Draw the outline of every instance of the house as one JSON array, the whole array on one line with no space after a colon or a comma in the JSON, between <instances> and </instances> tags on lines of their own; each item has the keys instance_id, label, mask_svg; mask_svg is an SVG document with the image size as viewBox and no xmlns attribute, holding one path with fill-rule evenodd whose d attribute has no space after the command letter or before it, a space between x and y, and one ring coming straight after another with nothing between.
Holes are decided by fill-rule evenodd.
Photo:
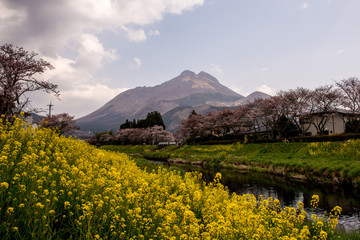
<instances>
[{"instance_id":1,"label":"house","mask_svg":"<svg viewBox=\"0 0 360 240\"><path fill-rule=\"evenodd\" d=\"M302 120L302 125L303 129L307 129L307 135L316 135L319 133L318 129L324 134L338 134L345 133L346 123L349 119L350 113L346 110L338 110L331 113L326 114L322 113L314 113L309 115L306 120ZM356 114L356 119L359 119L360 114Z\"/></svg>"}]
</instances>

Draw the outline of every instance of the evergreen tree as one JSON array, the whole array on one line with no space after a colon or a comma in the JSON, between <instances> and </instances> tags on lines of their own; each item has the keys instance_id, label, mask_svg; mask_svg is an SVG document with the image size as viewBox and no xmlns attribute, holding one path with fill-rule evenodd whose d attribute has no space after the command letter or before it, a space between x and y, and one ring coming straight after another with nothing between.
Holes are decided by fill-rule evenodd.
<instances>
[{"instance_id":1,"label":"evergreen tree","mask_svg":"<svg viewBox=\"0 0 360 240\"><path fill-rule=\"evenodd\" d=\"M197 115L197 112L194 110L193 109L189 116L190 117L194 115Z\"/></svg>"},{"instance_id":2,"label":"evergreen tree","mask_svg":"<svg viewBox=\"0 0 360 240\"><path fill-rule=\"evenodd\" d=\"M162 117L160 113L156 111L152 112L149 112L147 115L146 120L145 118L147 127L152 127L157 125L158 126L162 126L164 130L165 129L165 125L163 121Z\"/></svg>"},{"instance_id":3,"label":"evergreen tree","mask_svg":"<svg viewBox=\"0 0 360 240\"><path fill-rule=\"evenodd\" d=\"M120 129L137 128L149 128L155 126L162 126L165 131L165 125L163 121L162 117L160 113L156 111L152 112L149 112L147 115L146 119L138 119L137 122L134 118L133 121L128 121L130 120L126 119L125 123L124 123L120 125Z\"/></svg>"}]
</instances>

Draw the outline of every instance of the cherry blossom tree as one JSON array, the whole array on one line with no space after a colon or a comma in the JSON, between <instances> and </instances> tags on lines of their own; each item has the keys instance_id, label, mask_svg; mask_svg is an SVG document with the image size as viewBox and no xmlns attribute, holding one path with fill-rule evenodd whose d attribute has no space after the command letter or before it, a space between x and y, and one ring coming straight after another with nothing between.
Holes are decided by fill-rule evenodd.
<instances>
[{"instance_id":1,"label":"cherry blossom tree","mask_svg":"<svg viewBox=\"0 0 360 240\"><path fill-rule=\"evenodd\" d=\"M360 114L360 80L355 77L352 77L336 82L336 86L339 88L342 95L341 102L341 106L347 111L343 113L345 115L339 115L344 118L347 122L348 131L355 133L360 132L360 128L359 119L358 115Z\"/></svg>"},{"instance_id":2,"label":"cherry blossom tree","mask_svg":"<svg viewBox=\"0 0 360 240\"><path fill-rule=\"evenodd\" d=\"M272 97L265 100L266 99L256 99L253 103L252 105L253 109L252 113L254 118L259 122L259 128L262 128L266 130L267 135L269 139L273 139L274 135L274 127L276 119L278 115L274 104L273 97Z\"/></svg>"},{"instance_id":3,"label":"cherry blossom tree","mask_svg":"<svg viewBox=\"0 0 360 240\"><path fill-rule=\"evenodd\" d=\"M253 123L254 131L256 133L262 132L266 132L268 138L270 139L286 137L290 135L294 134L294 125L290 120L288 116L290 107L285 96L280 93L278 95L265 99L257 99L253 102L249 104L250 110L249 114L252 119Z\"/></svg>"},{"instance_id":4,"label":"cherry blossom tree","mask_svg":"<svg viewBox=\"0 0 360 240\"><path fill-rule=\"evenodd\" d=\"M251 132L252 131L254 126L254 122L251 115L251 108L249 104L246 105L237 107L236 109L232 110L233 112L232 118L230 120L229 126L231 129L234 135L239 135Z\"/></svg>"},{"instance_id":5,"label":"cherry blossom tree","mask_svg":"<svg viewBox=\"0 0 360 240\"><path fill-rule=\"evenodd\" d=\"M341 94L339 89L335 89L333 85L325 85L315 89L311 99L312 99L314 107L314 114L316 114L316 119L315 117L312 123L316 129L318 134L324 134L326 125L333 115L337 110L341 101Z\"/></svg>"},{"instance_id":6,"label":"cherry blossom tree","mask_svg":"<svg viewBox=\"0 0 360 240\"><path fill-rule=\"evenodd\" d=\"M103 134L100 136L98 141L102 144L104 144L109 143L109 142L114 140L114 136L108 133L104 133L106 134Z\"/></svg>"},{"instance_id":7,"label":"cherry blossom tree","mask_svg":"<svg viewBox=\"0 0 360 240\"><path fill-rule=\"evenodd\" d=\"M224 108L215 112L212 112L208 114L207 115L208 118L206 122L211 123L212 127L212 129L217 132L216 133L217 135L222 137L230 133L231 129L234 129L233 124L234 115L234 111L233 110L228 108Z\"/></svg>"},{"instance_id":8,"label":"cherry blossom tree","mask_svg":"<svg viewBox=\"0 0 360 240\"><path fill-rule=\"evenodd\" d=\"M154 145L159 143L160 142L169 142L174 141L174 135L169 132L164 130L163 126L152 126L154 127L147 128L145 133L147 137L147 142L150 144Z\"/></svg>"},{"instance_id":9,"label":"cherry blossom tree","mask_svg":"<svg viewBox=\"0 0 360 240\"><path fill-rule=\"evenodd\" d=\"M191 139L193 143L194 142L196 137L200 137L205 135L206 131L209 127L205 125L205 117L200 114L197 114L194 110L189 116L188 118L182 120L178 129L175 134L176 135L178 139Z\"/></svg>"},{"instance_id":10,"label":"cherry blossom tree","mask_svg":"<svg viewBox=\"0 0 360 240\"><path fill-rule=\"evenodd\" d=\"M313 91L306 88L299 87L297 88L279 92L278 96L282 98L284 102L283 107L287 109L285 109L286 115L290 122L297 128L301 135L305 136L306 132L308 131L311 126L313 118L311 116L314 112L315 107L312 99Z\"/></svg>"},{"instance_id":11,"label":"cherry blossom tree","mask_svg":"<svg viewBox=\"0 0 360 240\"><path fill-rule=\"evenodd\" d=\"M44 118L39 121L39 126L58 130L60 134L62 134L70 132L70 131L78 129L78 126L75 125L76 121L74 120L74 116L70 116L66 113L61 113L63 114L60 114L48 116Z\"/></svg>"},{"instance_id":12,"label":"cherry blossom tree","mask_svg":"<svg viewBox=\"0 0 360 240\"><path fill-rule=\"evenodd\" d=\"M174 137L172 133L169 132L164 130L162 126L152 126L154 127L146 128L131 128L121 129L115 133L114 137L111 140L123 145L127 145L132 144L132 145L145 144L150 144L155 145L159 143L160 142L167 142L174 141Z\"/></svg>"},{"instance_id":13,"label":"cherry blossom tree","mask_svg":"<svg viewBox=\"0 0 360 240\"><path fill-rule=\"evenodd\" d=\"M359 79L355 77L351 77L351 78L340 80L342 81L336 82L336 85L340 90L343 96L341 103L346 109L350 110L350 112L355 113L360 111L360 81Z\"/></svg>"},{"instance_id":14,"label":"cherry blossom tree","mask_svg":"<svg viewBox=\"0 0 360 240\"><path fill-rule=\"evenodd\" d=\"M247 114L249 117L250 122L253 124L249 125L251 127L250 132L252 132L255 137L258 137L263 128L264 128L261 122L261 118L262 114L260 110L260 108L258 108L257 103L259 100L256 99L255 101L251 102L246 105L247 109Z\"/></svg>"},{"instance_id":15,"label":"cherry blossom tree","mask_svg":"<svg viewBox=\"0 0 360 240\"><path fill-rule=\"evenodd\" d=\"M40 90L55 94L58 98L59 94L58 86L47 81L37 79L38 75L49 69L53 69L53 66L48 62L42 59L36 59L37 53L27 51L20 47L14 46L11 44L0 45L0 108L1 114L3 114L9 119L17 112L24 111L29 104L29 99L26 95L27 93Z\"/></svg>"},{"instance_id":16,"label":"cherry blossom tree","mask_svg":"<svg viewBox=\"0 0 360 240\"><path fill-rule=\"evenodd\" d=\"M122 129L116 132L114 137L117 142L123 145L127 145L132 144L134 145L147 143L146 142L146 136L144 133L144 129L136 128L129 129L131 128L127 129Z\"/></svg>"}]
</instances>

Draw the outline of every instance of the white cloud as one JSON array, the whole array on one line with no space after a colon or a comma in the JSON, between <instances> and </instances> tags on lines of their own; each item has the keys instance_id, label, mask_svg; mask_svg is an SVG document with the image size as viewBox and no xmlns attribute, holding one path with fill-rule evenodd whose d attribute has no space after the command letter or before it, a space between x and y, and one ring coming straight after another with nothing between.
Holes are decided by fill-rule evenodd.
<instances>
[{"instance_id":1,"label":"white cloud","mask_svg":"<svg viewBox=\"0 0 360 240\"><path fill-rule=\"evenodd\" d=\"M54 114L66 112L74 116L79 117L87 114L95 110L100 107L106 102L110 100L118 94L128 89L122 88L110 88L104 84L111 80L105 78L101 79L93 77L93 72L87 69L78 67L77 61L59 56L51 60L51 62L55 69L44 73L42 77L49 80L54 83L57 83L60 91L60 101L52 96L38 92L34 92L30 97L35 107L42 108L51 101L54 103ZM51 58L43 58L48 60Z\"/></svg>"},{"instance_id":2,"label":"white cloud","mask_svg":"<svg viewBox=\"0 0 360 240\"><path fill-rule=\"evenodd\" d=\"M269 69L268 67L261 67L263 68L259 68L255 70L257 75L258 75L262 77L266 75L268 74L266 73L270 70Z\"/></svg>"},{"instance_id":3,"label":"white cloud","mask_svg":"<svg viewBox=\"0 0 360 240\"><path fill-rule=\"evenodd\" d=\"M272 88L268 86L265 84L263 84L255 89L255 90L256 91L260 91L266 93L270 95L276 95L277 91L275 88ZM255 92L254 91L249 91L243 87L235 86L234 85L230 87L230 89L244 96L247 96L253 92Z\"/></svg>"},{"instance_id":4,"label":"white cloud","mask_svg":"<svg viewBox=\"0 0 360 240\"><path fill-rule=\"evenodd\" d=\"M210 67L211 71L215 71L216 73L221 74L222 72L222 70L220 66L216 64L210 64Z\"/></svg>"},{"instance_id":5,"label":"white cloud","mask_svg":"<svg viewBox=\"0 0 360 240\"><path fill-rule=\"evenodd\" d=\"M137 42L141 42L146 41L147 37L143 29L137 29L137 30L123 26L122 28L127 34L127 36L130 41Z\"/></svg>"},{"instance_id":6,"label":"white cloud","mask_svg":"<svg viewBox=\"0 0 360 240\"><path fill-rule=\"evenodd\" d=\"M35 107L42 108L51 101L54 103L54 114L66 112L78 118L91 112L102 106L105 102L110 100L118 94L127 89L118 88L112 89L105 85L111 80L104 78L97 78L93 75L97 69L101 68L103 62L107 60L112 61L118 56L111 50L105 51L100 42L93 35L85 34L79 40L75 47L79 55L74 59L62 57L58 55L55 57L44 57L44 59L50 62L55 68L54 70L46 71L41 77L57 84L60 91L60 101L51 96L40 93L35 93L31 95L31 99Z\"/></svg>"},{"instance_id":7,"label":"white cloud","mask_svg":"<svg viewBox=\"0 0 360 240\"><path fill-rule=\"evenodd\" d=\"M79 0L75 1L69 0L57 1L39 0L35 2L26 0L12 1L14 0L2 0L1 5L1 31L2 41L13 42L9 40L19 40L15 42L31 42L34 44L37 42L41 45L52 41L55 46L62 46L68 44L70 40L76 39L79 35L90 32L95 33L105 30L112 30L124 28L132 38L139 39L144 39L145 34L142 28L144 26L161 20L164 14L169 13L180 14L184 11L193 9L194 7L203 5L204 0L133 0L129 1L117 0L105 0L101 1L91 0Z\"/></svg>"},{"instance_id":8,"label":"white cloud","mask_svg":"<svg viewBox=\"0 0 360 240\"><path fill-rule=\"evenodd\" d=\"M103 46L99 41L97 37L91 34L82 34L78 43L76 47L78 54L76 61L76 67L83 68L87 68L93 71L98 69L102 67L103 62L107 60L110 61L116 60L118 57L115 49L105 50Z\"/></svg>"},{"instance_id":9,"label":"white cloud","mask_svg":"<svg viewBox=\"0 0 360 240\"><path fill-rule=\"evenodd\" d=\"M132 61L129 65L129 68L132 69L139 69L141 67L142 63L141 59L140 59L136 57L135 58L134 57Z\"/></svg>"},{"instance_id":10,"label":"white cloud","mask_svg":"<svg viewBox=\"0 0 360 240\"><path fill-rule=\"evenodd\" d=\"M307 2L304 2L301 7L303 10L304 8L304 10L309 8L309 6Z\"/></svg>"},{"instance_id":11,"label":"white cloud","mask_svg":"<svg viewBox=\"0 0 360 240\"><path fill-rule=\"evenodd\" d=\"M20 9L16 10L7 8L5 4L2 2L0 2L0 7L1 11L0 20L7 20L8 24L9 23L17 24L15 23L20 22L26 17L26 11L25 13L24 9Z\"/></svg>"},{"instance_id":12,"label":"white cloud","mask_svg":"<svg viewBox=\"0 0 360 240\"><path fill-rule=\"evenodd\" d=\"M340 49L336 51L335 54L340 54L344 53L345 49Z\"/></svg>"},{"instance_id":13,"label":"white cloud","mask_svg":"<svg viewBox=\"0 0 360 240\"><path fill-rule=\"evenodd\" d=\"M184 11L193 9L194 7L203 5L204 0L135 0L128 1L120 0L105 0L101 1L91 0L80 0L74 1L70 0L56 1L40 0L36 1L20 0L16 1L10 0L2 0L0 7L1 13L0 34L3 42L15 42L21 44L30 43L36 46L51 42L56 47L67 45L71 41L77 38L84 33L98 33L104 30L110 30L123 29L129 34L129 38L139 40L143 40L146 36L142 28L146 25L162 20L164 14L169 13L176 14L180 14Z\"/></svg>"},{"instance_id":14,"label":"white cloud","mask_svg":"<svg viewBox=\"0 0 360 240\"><path fill-rule=\"evenodd\" d=\"M170 1L167 1L168 3L166 10L173 14L180 14L185 10L191 10L195 7L193 6L202 5L203 5L204 1L205 0L174 0Z\"/></svg>"},{"instance_id":15,"label":"white cloud","mask_svg":"<svg viewBox=\"0 0 360 240\"><path fill-rule=\"evenodd\" d=\"M148 33L149 36L160 36L160 32L157 30L150 30Z\"/></svg>"},{"instance_id":16,"label":"white cloud","mask_svg":"<svg viewBox=\"0 0 360 240\"><path fill-rule=\"evenodd\" d=\"M63 96L74 98L78 98L86 100L100 100L104 98L105 97L110 99L114 97L118 94L129 89L125 88L111 89L107 86L102 84L89 85L85 84L86 85L80 85L75 89L70 90L66 91L63 92Z\"/></svg>"},{"instance_id":17,"label":"white cloud","mask_svg":"<svg viewBox=\"0 0 360 240\"><path fill-rule=\"evenodd\" d=\"M260 91L266 93L270 95L275 95L277 91L275 88L272 88L268 86L265 84L262 85L256 88L257 91Z\"/></svg>"},{"instance_id":18,"label":"white cloud","mask_svg":"<svg viewBox=\"0 0 360 240\"><path fill-rule=\"evenodd\" d=\"M0 44L11 43L21 46L28 50L40 53L40 57L45 59L55 66L55 70L46 72L42 76L59 86L62 101L55 104L55 109L73 114L77 117L86 114L84 110L93 111L114 96L115 92L119 93L122 89L111 89L105 85L110 79L94 77L95 73L99 70L108 62L115 61L118 57L116 49L107 49L96 35L106 30L118 32L125 32L130 41L141 42L146 40L145 26L161 20L166 13L178 14L204 4L204 0L133 0L129 1L119 0L105 0L101 1L91 0L67 0L57 1L39 0L35 1L21 0L0 0L0 7L1 11L0 18ZM39 93L34 95L33 102L38 101L38 105L47 105L49 97ZM141 67L141 60L135 57L132 63L137 67ZM159 36L159 31L155 30L147 33L152 36ZM65 50L72 52L71 57L62 55Z\"/></svg>"},{"instance_id":19,"label":"white cloud","mask_svg":"<svg viewBox=\"0 0 360 240\"><path fill-rule=\"evenodd\" d=\"M51 98L54 105L54 114L57 114L65 112L69 113L69 115L74 116L78 118L94 111L102 106L107 102L122 92L128 90L127 88L120 88L112 89L105 85L101 84L97 84L93 85L78 85L73 89L66 90L61 92L61 102L54 98ZM43 102L47 104L49 102ZM47 96L48 100L50 98Z\"/></svg>"}]
</instances>

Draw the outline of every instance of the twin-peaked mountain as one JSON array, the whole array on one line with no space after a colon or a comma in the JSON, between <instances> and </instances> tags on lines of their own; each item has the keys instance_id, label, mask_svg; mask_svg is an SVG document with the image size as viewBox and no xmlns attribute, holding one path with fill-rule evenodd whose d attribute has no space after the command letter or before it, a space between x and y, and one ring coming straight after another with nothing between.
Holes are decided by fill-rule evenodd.
<instances>
[{"instance_id":1,"label":"twin-peaked mountain","mask_svg":"<svg viewBox=\"0 0 360 240\"><path fill-rule=\"evenodd\" d=\"M231 107L244 104L257 98L266 98L270 96L260 92L255 92L246 97L240 95L221 84L218 80L209 74L204 72L196 73L189 71L184 71L178 76L168 81L153 87L139 87L122 92L99 109L88 115L76 120L81 129L87 130L91 130L95 132L113 129L118 130L121 123L128 119L141 119L145 118L148 112L157 111L162 114L167 130L172 131L176 130L181 120L187 117L194 110L201 114L220 109L224 107Z\"/></svg>"}]
</instances>

